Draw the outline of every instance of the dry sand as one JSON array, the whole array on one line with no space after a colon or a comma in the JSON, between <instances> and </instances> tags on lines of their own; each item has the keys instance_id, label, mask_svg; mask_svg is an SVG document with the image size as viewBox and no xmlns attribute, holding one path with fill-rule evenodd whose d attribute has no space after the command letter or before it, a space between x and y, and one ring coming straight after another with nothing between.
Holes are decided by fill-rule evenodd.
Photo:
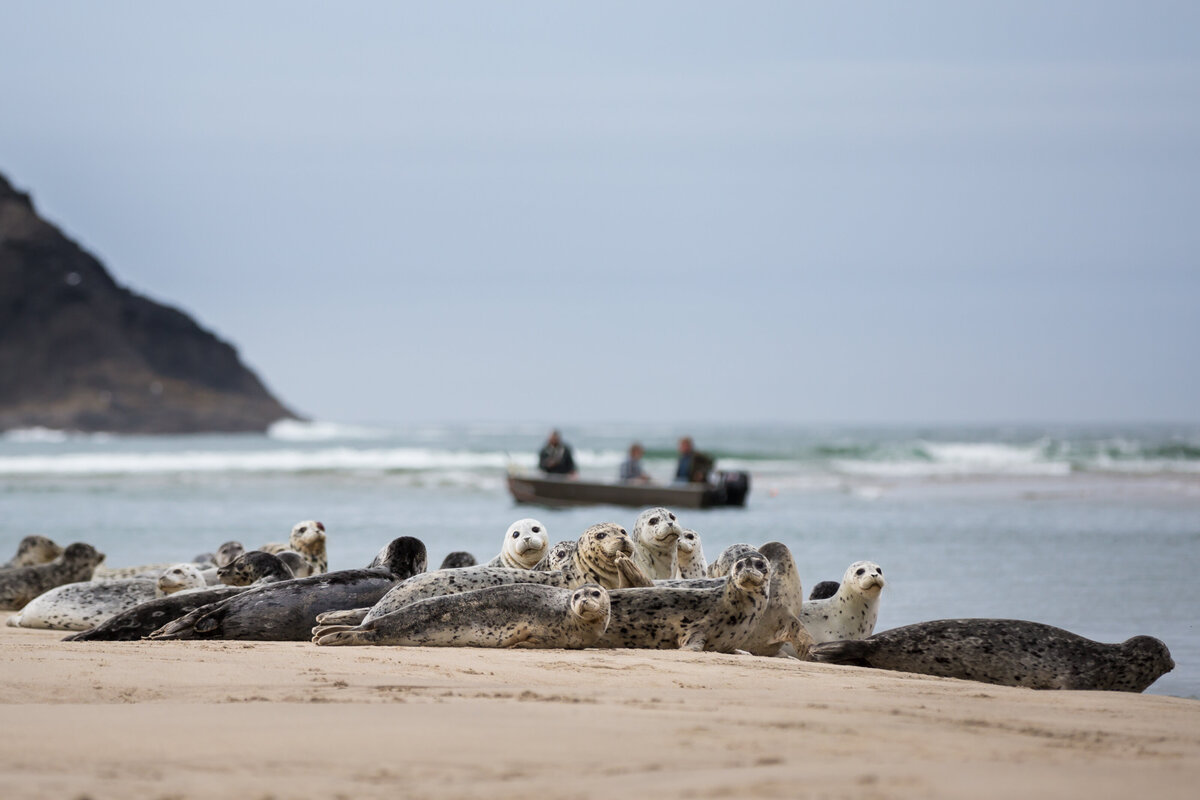
<instances>
[{"instance_id":1,"label":"dry sand","mask_svg":"<svg viewBox=\"0 0 1200 800\"><path fill-rule=\"evenodd\" d=\"M320 648L308 643L177 642L65 643L61 633L0 627L0 798L355 798L386 797L557 798L646 797L983 798L1192 798L1200 788L1200 702L1169 697L1095 692L1041 692L896 673L738 656L648 651L536 651L369 647Z\"/></svg>"}]
</instances>

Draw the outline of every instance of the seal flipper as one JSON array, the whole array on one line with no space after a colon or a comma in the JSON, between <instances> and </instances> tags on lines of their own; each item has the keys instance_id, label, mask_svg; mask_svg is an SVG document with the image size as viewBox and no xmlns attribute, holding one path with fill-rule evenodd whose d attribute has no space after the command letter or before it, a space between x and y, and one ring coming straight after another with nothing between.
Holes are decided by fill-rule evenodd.
<instances>
[{"instance_id":1,"label":"seal flipper","mask_svg":"<svg viewBox=\"0 0 1200 800\"><path fill-rule=\"evenodd\" d=\"M703 651L706 643L706 636L704 631L690 631L681 637L679 649L698 652Z\"/></svg>"},{"instance_id":2,"label":"seal flipper","mask_svg":"<svg viewBox=\"0 0 1200 800\"><path fill-rule=\"evenodd\" d=\"M866 640L842 640L831 642L826 642L813 645L810 650L810 656L813 660L821 662L864 667L871 666L868 659L871 646Z\"/></svg>"},{"instance_id":3,"label":"seal flipper","mask_svg":"<svg viewBox=\"0 0 1200 800\"><path fill-rule=\"evenodd\" d=\"M316 617L316 622L320 625L333 625L355 627L362 624L371 608L363 608L323 612Z\"/></svg>"},{"instance_id":4,"label":"seal flipper","mask_svg":"<svg viewBox=\"0 0 1200 800\"><path fill-rule=\"evenodd\" d=\"M372 645L377 637L377 632L373 630L366 630L355 628L345 630L341 630L319 637L314 637L314 642L318 645L324 646L345 645Z\"/></svg>"},{"instance_id":5,"label":"seal flipper","mask_svg":"<svg viewBox=\"0 0 1200 800\"><path fill-rule=\"evenodd\" d=\"M312 630L312 641L315 642L322 637L333 633L353 630L357 630L359 626L353 625L317 625Z\"/></svg>"},{"instance_id":6,"label":"seal flipper","mask_svg":"<svg viewBox=\"0 0 1200 800\"><path fill-rule=\"evenodd\" d=\"M625 555L620 555L613 559L619 575L619 588L634 588L651 587L655 584L634 561Z\"/></svg>"}]
</instances>

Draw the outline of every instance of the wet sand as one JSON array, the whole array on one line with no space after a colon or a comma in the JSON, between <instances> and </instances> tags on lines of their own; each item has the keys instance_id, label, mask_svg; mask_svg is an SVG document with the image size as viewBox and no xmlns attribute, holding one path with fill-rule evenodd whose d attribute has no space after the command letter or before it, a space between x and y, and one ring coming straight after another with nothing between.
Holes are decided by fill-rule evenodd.
<instances>
[{"instance_id":1,"label":"wet sand","mask_svg":"<svg viewBox=\"0 0 1200 800\"><path fill-rule=\"evenodd\" d=\"M1149 695L1091 692L1043 692L912 675L753 657L650 651L513 651L387 647L320 648L308 643L179 642L61 643L63 633L0 627L0 798L286 798L437 797L441 798L770 797L856 798L1193 797L1200 780L1200 701Z\"/></svg>"}]
</instances>

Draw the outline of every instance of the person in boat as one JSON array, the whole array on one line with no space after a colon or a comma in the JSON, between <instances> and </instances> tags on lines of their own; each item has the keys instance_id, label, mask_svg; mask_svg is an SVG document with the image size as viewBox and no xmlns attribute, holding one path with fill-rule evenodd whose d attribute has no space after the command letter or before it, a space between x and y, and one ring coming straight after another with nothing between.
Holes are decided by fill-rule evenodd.
<instances>
[{"instance_id":1,"label":"person in boat","mask_svg":"<svg viewBox=\"0 0 1200 800\"><path fill-rule=\"evenodd\" d=\"M695 450L692 438L688 435L679 440L678 448L679 456L675 478L675 482L690 482L703 483L707 482L708 476L714 465L714 461L711 456Z\"/></svg>"},{"instance_id":2,"label":"person in boat","mask_svg":"<svg viewBox=\"0 0 1200 800\"><path fill-rule=\"evenodd\" d=\"M539 453L539 469L549 474L573 476L577 473L570 446L563 442L559 430L552 430L545 444Z\"/></svg>"},{"instance_id":3,"label":"person in boat","mask_svg":"<svg viewBox=\"0 0 1200 800\"><path fill-rule=\"evenodd\" d=\"M628 458L619 466L619 480L626 482L647 482L651 480L650 476L644 471L641 460L644 453L644 447L639 443L635 442L630 446Z\"/></svg>"}]
</instances>

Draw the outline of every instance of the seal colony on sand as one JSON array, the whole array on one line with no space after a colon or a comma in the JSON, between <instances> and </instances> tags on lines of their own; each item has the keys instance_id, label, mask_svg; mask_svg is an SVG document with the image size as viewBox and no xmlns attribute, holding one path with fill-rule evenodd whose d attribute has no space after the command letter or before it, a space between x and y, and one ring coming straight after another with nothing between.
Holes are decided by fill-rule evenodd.
<instances>
[{"instance_id":1,"label":"seal colony on sand","mask_svg":"<svg viewBox=\"0 0 1200 800\"><path fill-rule=\"evenodd\" d=\"M701 579L706 577L707 563L703 551L699 534L695 531L690 529L683 529L677 543L677 568L676 573L673 577L683 579Z\"/></svg>"},{"instance_id":2,"label":"seal colony on sand","mask_svg":"<svg viewBox=\"0 0 1200 800\"><path fill-rule=\"evenodd\" d=\"M14 557L4 564L0 566L0 570L4 570L50 563L63 554L63 548L48 538L40 535L31 535L23 538L19 543Z\"/></svg>"},{"instance_id":3,"label":"seal colony on sand","mask_svg":"<svg viewBox=\"0 0 1200 800\"><path fill-rule=\"evenodd\" d=\"M682 531L674 513L665 508L657 507L644 510L636 519L632 535L632 539L635 549L633 559L646 575L652 579L670 579L678 577L677 543Z\"/></svg>"},{"instance_id":4,"label":"seal colony on sand","mask_svg":"<svg viewBox=\"0 0 1200 800\"><path fill-rule=\"evenodd\" d=\"M863 666L1037 689L1094 690L1141 692L1175 666L1166 645L1156 638L1138 635L1120 644L1100 643L1059 628L1030 621L995 619L957 619L925 622L885 631L863 640L826 642L812 647L812 656L816 661Z\"/></svg>"},{"instance_id":5,"label":"seal colony on sand","mask_svg":"<svg viewBox=\"0 0 1200 800\"><path fill-rule=\"evenodd\" d=\"M548 534L544 525L536 519L526 518L515 522L507 529L500 553L485 565L491 567L504 567L518 569L535 569L543 559L549 546Z\"/></svg>"},{"instance_id":6,"label":"seal colony on sand","mask_svg":"<svg viewBox=\"0 0 1200 800\"><path fill-rule=\"evenodd\" d=\"M885 584L881 568L873 562L859 560L848 567L837 592L831 597L821 600L812 600L804 604L799 617L815 643L852 639L863 639L873 634L878 615L880 595Z\"/></svg>"},{"instance_id":7,"label":"seal colony on sand","mask_svg":"<svg viewBox=\"0 0 1200 800\"><path fill-rule=\"evenodd\" d=\"M279 641L298 641L308 639L320 613L375 604L397 581L405 579L426 568L426 550L423 543L413 537L401 537L392 541L385 549L388 555L382 565L363 569L339 571L272 583L250 589L233 597L193 611L153 632L149 639L194 639L198 638Z\"/></svg>"},{"instance_id":8,"label":"seal colony on sand","mask_svg":"<svg viewBox=\"0 0 1200 800\"><path fill-rule=\"evenodd\" d=\"M710 588L681 588L661 586L610 591L610 619L608 629L594 644L600 648L622 648L703 650L729 653L739 650L759 621L768 601L770 566L765 557L757 552L743 556L735 562L724 585Z\"/></svg>"},{"instance_id":9,"label":"seal colony on sand","mask_svg":"<svg viewBox=\"0 0 1200 800\"><path fill-rule=\"evenodd\" d=\"M359 608L340 613L325 614L318 619L320 625L354 626L379 617L420 600L494 586L521 583L534 583L570 589L574 589L587 583L595 583L609 589L625 586L650 586L651 582L632 561L633 545L626 531L615 523L602 523L588 528L581 536L568 564L558 571L519 570L482 566L423 574L400 583L371 608Z\"/></svg>"},{"instance_id":10,"label":"seal colony on sand","mask_svg":"<svg viewBox=\"0 0 1200 800\"><path fill-rule=\"evenodd\" d=\"M73 543L68 546L59 558L50 563L16 568L0 572L0 610L19 610L37 596L60 585L90 580L96 568L104 560L104 555L86 543Z\"/></svg>"},{"instance_id":11,"label":"seal colony on sand","mask_svg":"<svg viewBox=\"0 0 1200 800\"><path fill-rule=\"evenodd\" d=\"M574 590L528 583L496 586L422 600L347 630L328 630L313 639L319 645L358 645L371 644L425 646L513 647L578 649L592 646L609 623L609 594L597 584L586 584Z\"/></svg>"},{"instance_id":12,"label":"seal colony on sand","mask_svg":"<svg viewBox=\"0 0 1200 800\"><path fill-rule=\"evenodd\" d=\"M215 603L246 591L248 587L219 585L192 591L184 591L146 602L120 613L91 629L68 637L64 640L87 641L122 641L137 640L147 636L169 622L210 604ZM277 557L259 552L255 557L247 560L246 564L255 585L290 579L290 575Z\"/></svg>"}]
</instances>

